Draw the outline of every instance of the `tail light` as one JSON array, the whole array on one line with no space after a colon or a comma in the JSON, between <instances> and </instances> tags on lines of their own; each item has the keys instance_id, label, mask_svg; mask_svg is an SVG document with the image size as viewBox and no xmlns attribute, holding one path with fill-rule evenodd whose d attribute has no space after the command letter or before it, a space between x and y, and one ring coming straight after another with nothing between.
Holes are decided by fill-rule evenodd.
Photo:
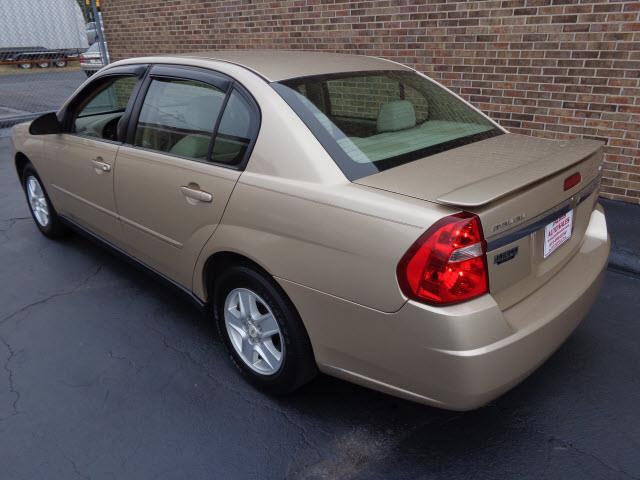
<instances>
[{"instance_id":1,"label":"tail light","mask_svg":"<svg viewBox=\"0 0 640 480\"><path fill-rule=\"evenodd\" d=\"M397 267L397 277L403 293L411 299L438 305L448 305L472 299L488 292L488 274L486 256L486 246L480 220L476 215L467 212L463 212L440 219L422 235L418 239L403 256Z\"/></svg>"}]
</instances>

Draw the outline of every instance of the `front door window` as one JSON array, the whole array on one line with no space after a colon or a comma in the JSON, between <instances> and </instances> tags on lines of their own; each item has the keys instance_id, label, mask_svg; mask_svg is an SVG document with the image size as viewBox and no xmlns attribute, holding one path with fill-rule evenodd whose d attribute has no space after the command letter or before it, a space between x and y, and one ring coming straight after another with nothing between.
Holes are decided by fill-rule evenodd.
<instances>
[{"instance_id":1,"label":"front door window","mask_svg":"<svg viewBox=\"0 0 640 480\"><path fill-rule=\"evenodd\" d=\"M115 77L107 77L98 87L93 94L86 99L77 110L73 123L73 132L80 135L115 141L117 137L117 124L125 111L138 79L133 76L117 76Z\"/></svg>"}]
</instances>

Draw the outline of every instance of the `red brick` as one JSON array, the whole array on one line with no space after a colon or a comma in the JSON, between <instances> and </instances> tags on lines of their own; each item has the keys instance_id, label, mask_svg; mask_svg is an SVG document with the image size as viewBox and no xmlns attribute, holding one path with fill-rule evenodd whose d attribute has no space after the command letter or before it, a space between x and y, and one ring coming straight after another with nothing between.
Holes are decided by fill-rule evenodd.
<instances>
[{"instance_id":1,"label":"red brick","mask_svg":"<svg viewBox=\"0 0 640 480\"><path fill-rule=\"evenodd\" d=\"M428 74L463 96L514 132L553 139L567 139L582 135L606 140L603 196L640 204L640 5L638 1L578 0L497 0L482 2L434 2L319 0L271 0L267 2L188 0L104 0L103 12L111 56L115 59L148 54L177 53L208 49L243 48L282 48L330 51L381 56L410 65Z\"/></svg>"}]
</instances>

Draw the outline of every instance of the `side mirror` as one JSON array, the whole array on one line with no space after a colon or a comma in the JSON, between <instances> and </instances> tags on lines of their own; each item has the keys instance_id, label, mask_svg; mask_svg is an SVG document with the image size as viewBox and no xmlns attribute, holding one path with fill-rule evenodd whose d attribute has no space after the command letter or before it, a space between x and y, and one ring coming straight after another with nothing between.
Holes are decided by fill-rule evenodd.
<instances>
[{"instance_id":1,"label":"side mirror","mask_svg":"<svg viewBox=\"0 0 640 480\"><path fill-rule=\"evenodd\" d=\"M57 134L62 133L63 130L61 122L57 118L56 112L49 112L33 120L29 128L29 133L32 135L40 135Z\"/></svg>"}]
</instances>

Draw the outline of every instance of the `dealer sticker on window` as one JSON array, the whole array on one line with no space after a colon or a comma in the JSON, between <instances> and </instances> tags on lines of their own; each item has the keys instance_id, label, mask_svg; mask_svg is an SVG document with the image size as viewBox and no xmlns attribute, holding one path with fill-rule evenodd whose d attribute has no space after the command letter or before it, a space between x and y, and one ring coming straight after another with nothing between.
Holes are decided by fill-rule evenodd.
<instances>
[{"instance_id":1,"label":"dealer sticker on window","mask_svg":"<svg viewBox=\"0 0 640 480\"><path fill-rule=\"evenodd\" d=\"M544 250L544 258L546 258L557 249L571 238L573 217L573 210L571 210L559 217L545 227Z\"/></svg>"}]
</instances>

